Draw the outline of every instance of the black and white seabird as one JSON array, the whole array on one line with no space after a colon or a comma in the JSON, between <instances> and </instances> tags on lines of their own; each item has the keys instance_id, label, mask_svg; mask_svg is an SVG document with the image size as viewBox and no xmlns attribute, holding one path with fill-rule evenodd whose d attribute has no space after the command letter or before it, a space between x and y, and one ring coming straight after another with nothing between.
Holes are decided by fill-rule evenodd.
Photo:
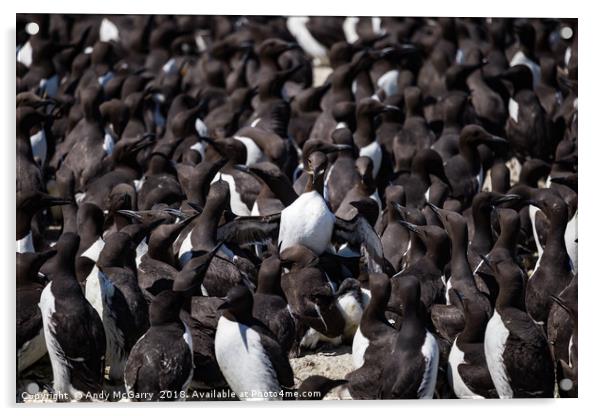
<instances>
[{"instance_id":1,"label":"black and white seabird","mask_svg":"<svg viewBox=\"0 0 602 416\"><path fill-rule=\"evenodd\" d=\"M50 282L42 292L39 305L42 315L46 345L53 369L53 387L56 392L63 393L74 399L81 399L86 393L100 393L104 375L105 352L106 342L103 324L97 312L85 298L75 275L75 258L80 238L71 232L62 235L55 247L57 253L49 263L47 270Z\"/></svg>"},{"instance_id":2,"label":"black and white seabird","mask_svg":"<svg viewBox=\"0 0 602 416\"><path fill-rule=\"evenodd\" d=\"M511 261L505 261L498 263L489 263L499 287L499 292L496 302L494 312L487 325L484 346L487 365L497 392L500 398L553 397L554 387L554 365L547 340L543 331L526 312L523 293L524 289L523 277L520 268Z\"/></svg>"},{"instance_id":3,"label":"black and white seabird","mask_svg":"<svg viewBox=\"0 0 602 416\"><path fill-rule=\"evenodd\" d=\"M19 373L29 367L40 359L47 353L41 311L38 306L41 294L44 288L44 281L39 275L39 269L47 260L56 254L56 250L52 249L45 252L37 253L17 253L16 268L17 287L16 298L17 309L16 316L17 331L16 335L17 345L17 368Z\"/></svg>"},{"instance_id":4,"label":"black and white seabird","mask_svg":"<svg viewBox=\"0 0 602 416\"><path fill-rule=\"evenodd\" d=\"M230 387L240 400L278 400L283 397L279 394L285 389L291 389L294 385L293 372L286 355L269 329L252 315L253 305L253 294L245 286L237 286L230 290L224 302L219 308L224 311L218 323L215 339L216 358L223 374Z\"/></svg>"},{"instance_id":5,"label":"black and white seabird","mask_svg":"<svg viewBox=\"0 0 602 416\"><path fill-rule=\"evenodd\" d=\"M172 288L161 292L152 301L149 308L150 327L134 345L127 360L124 377L126 390L131 393L135 393L135 397L148 401L185 401L187 391L193 377L193 350L192 337L189 329L180 317L181 310L185 303L190 302L191 295L197 292L210 262L220 245L201 256L203 260L197 268L178 273ZM171 394L161 394L167 391Z\"/></svg>"}]
</instances>

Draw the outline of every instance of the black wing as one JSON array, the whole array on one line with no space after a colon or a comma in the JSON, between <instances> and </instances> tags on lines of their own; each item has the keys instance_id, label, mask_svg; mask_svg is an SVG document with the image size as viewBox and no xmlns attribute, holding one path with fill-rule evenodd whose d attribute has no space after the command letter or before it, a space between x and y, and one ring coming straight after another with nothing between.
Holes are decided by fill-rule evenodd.
<instances>
[{"instance_id":1,"label":"black wing","mask_svg":"<svg viewBox=\"0 0 602 416\"><path fill-rule=\"evenodd\" d=\"M369 271L379 273L385 271L385 264L383 250L381 241L374 229L363 216L357 215L354 219L349 221L336 217L335 227L333 235L333 239L339 243L348 243L354 246L360 246L363 254L367 259Z\"/></svg>"},{"instance_id":2,"label":"black wing","mask_svg":"<svg viewBox=\"0 0 602 416\"><path fill-rule=\"evenodd\" d=\"M104 371L104 361L106 342L103 324L96 310L84 299L75 299L71 296L64 299L54 298L57 306L52 318L55 324L55 337L62 351L63 358L71 368L72 385L77 389L84 392L97 392L101 390Z\"/></svg>"},{"instance_id":3,"label":"black wing","mask_svg":"<svg viewBox=\"0 0 602 416\"><path fill-rule=\"evenodd\" d=\"M464 318L463 311L458 307L451 305L444 305L434 304L431 308L431 319L437 331L437 333L447 340L453 341L457 335L461 332L464 327Z\"/></svg>"},{"instance_id":4,"label":"black wing","mask_svg":"<svg viewBox=\"0 0 602 416\"><path fill-rule=\"evenodd\" d=\"M260 334L261 343L271 362L275 371L279 382L282 387L289 388L294 387L294 375L289 361L287 356L280 346L275 336L264 324L258 321L251 328Z\"/></svg>"},{"instance_id":5,"label":"black wing","mask_svg":"<svg viewBox=\"0 0 602 416\"><path fill-rule=\"evenodd\" d=\"M466 344L462 347L464 351L464 362L458 366L458 371L464 382L469 389L482 397L489 398L499 398L487 366L484 350L484 347L482 343L477 343L473 344Z\"/></svg>"},{"instance_id":6,"label":"black wing","mask_svg":"<svg viewBox=\"0 0 602 416\"><path fill-rule=\"evenodd\" d=\"M234 220L219 227L217 233L217 240L227 243L232 243L240 245L245 245L263 242L267 240L275 240L278 236L280 221L280 213L261 217L239 217Z\"/></svg>"}]
</instances>

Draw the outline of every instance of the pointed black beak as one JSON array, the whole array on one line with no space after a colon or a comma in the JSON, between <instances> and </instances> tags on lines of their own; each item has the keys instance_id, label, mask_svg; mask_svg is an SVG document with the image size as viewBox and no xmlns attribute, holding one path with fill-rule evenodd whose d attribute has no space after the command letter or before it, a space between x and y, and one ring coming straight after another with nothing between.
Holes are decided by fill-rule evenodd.
<instances>
[{"instance_id":1,"label":"pointed black beak","mask_svg":"<svg viewBox=\"0 0 602 416\"><path fill-rule=\"evenodd\" d=\"M54 197L47 194L44 194L41 198L40 202L43 207L48 207L64 205L68 205L74 203L74 200L72 199L63 198L59 197Z\"/></svg>"},{"instance_id":2,"label":"pointed black beak","mask_svg":"<svg viewBox=\"0 0 602 416\"><path fill-rule=\"evenodd\" d=\"M423 234L422 230L420 228L413 224L403 220L398 220L400 224L410 231L417 234Z\"/></svg>"},{"instance_id":3,"label":"pointed black beak","mask_svg":"<svg viewBox=\"0 0 602 416\"><path fill-rule=\"evenodd\" d=\"M222 299L225 301L216 308L219 310L224 310L229 309L232 305L230 302L230 301L227 297Z\"/></svg>"},{"instance_id":4,"label":"pointed black beak","mask_svg":"<svg viewBox=\"0 0 602 416\"><path fill-rule=\"evenodd\" d=\"M389 105L385 105L377 112L380 113L393 113L400 112L400 110L397 106Z\"/></svg>"},{"instance_id":5,"label":"pointed black beak","mask_svg":"<svg viewBox=\"0 0 602 416\"><path fill-rule=\"evenodd\" d=\"M495 144L507 145L508 144L507 140L501 137L493 135L488 135L485 140L486 143Z\"/></svg>"},{"instance_id":6,"label":"pointed black beak","mask_svg":"<svg viewBox=\"0 0 602 416\"><path fill-rule=\"evenodd\" d=\"M140 221L142 221L142 216L139 212L131 210L118 210L117 213L126 217Z\"/></svg>"},{"instance_id":7,"label":"pointed black beak","mask_svg":"<svg viewBox=\"0 0 602 416\"><path fill-rule=\"evenodd\" d=\"M246 165L236 164L237 165L233 165L233 168L237 170L248 174L252 174L252 173L251 169L247 166Z\"/></svg>"},{"instance_id":8,"label":"pointed black beak","mask_svg":"<svg viewBox=\"0 0 602 416\"><path fill-rule=\"evenodd\" d=\"M164 208L163 211L169 214L178 219L180 219L182 220L188 217L181 211L182 210L171 208Z\"/></svg>"},{"instance_id":9,"label":"pointed black beak","mask_svg":"<svg viewBox=\"0 0 602 416\"><path fill-rule=\"evenodd\" d=\"M407 208L399 204L400 203L393 202L393 205L395 209L400 215L403 218L407 218L407 214L408 214Z\"/></svg>"},{"instance_id":10,"label":"pointed black beak","mask_svg":"<svg viewBox=\"0 0 602 416\"><path fill-rule=\"evenodd\" d=\"M439 208L435 205L427 201L426 203L429 207L437 216L441 221L443 219L442 216L440 208Z\"/></svg>"},{"instance_id":11,"label":"pointed black beak","mask_svg":"<svg viewBox=\"0 0 602 416\"><path fill-rule=\"evenodd\" d=\"M137 142L131 146L130 151L132 153L136 152L142 149L152 145L155 141L155 134L153 133L145 133L138 142Z\"/></svg>"},{"instance_id":12,"label":"pointed black beak","mask_svg":"<svg viewBox=\"0 0 602 416\"><path fill-rule=\"evenodd\" d=\"M196 213L201 213L203 212L203 208L202 206L198 204L193 202L187 201L188 205L196 211L198 212Z\"/></svg>"},{"instance_id":13,"label":"pointed black beak","mask_svg":"<svg viewBox=\"0 0 602 416\"><path fill-rule=\"evenodd\" d=\"M521 200L523 198L519 195L515 194L507 194L493 200L492 203L493 207L503 203L508 202Z\"/></svg>"},{"instance_id":14,"label":"pointed black beak","mask_svg":"<svg viewBox=\"0 0 602 416\"><path fill-rule=\"evenodd\" d=\"M555 295L550 295L550 298L556 303L563 309L571 316L573 315L569 308L564 301L557 296Z\"/></svg>"}]
</instances>

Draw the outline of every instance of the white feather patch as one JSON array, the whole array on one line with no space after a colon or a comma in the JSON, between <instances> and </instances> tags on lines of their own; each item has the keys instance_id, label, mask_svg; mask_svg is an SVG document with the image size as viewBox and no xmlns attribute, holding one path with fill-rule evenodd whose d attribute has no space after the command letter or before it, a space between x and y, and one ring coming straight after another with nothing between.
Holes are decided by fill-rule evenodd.
<instances>
[{"instance_id":1,"label":"white feather patch","mask_svg":"<svg viewBox=\"0 0 602 416\"><path fill-rule=\"evenodd\" d=\"M101 42L107 42L114 41L119 42L119 30L115 24L108 19L104 18L101 23L99 33L99 37Z\"/></svg>"},{"instance_id":2,"label":"white feather patch","mask_svg":"<svg viewBox=\"0 0 602 416\"><path fill-rule=\"evenodd\" d=\"M499 313L495 310L493 315L487 325L485 336L484 347L487 365L497 392L500 398L513 398L513 392L505 366L503 356L507 339L509 335L509 331L505 326Z\"/></svg>"},{"instance_id":3,"label":"white feather patch","mask_svg":"<svg viewBox=\"0 0 602 416\"><path fill-rule=\"evenodd\" d=\"M268 398L256 397L245 397L246 393L250 396L252 392L279 392L281 387L272 364L261 342L260 335L251 328L240 323L231 321L222 316L218 322L215 340L215 353L218 364L229 386L241 400L279 400L280 396Z\"/></svg>"},{"instance_id":4,"label":"white feather patch","mask_svg":"<svg viewBox=\"0 0 602 416\"><path fill-rule=\"evenodd\" d=\"M457 338L453 344L449 355L448 364L448 379L453 389L456 396L461 399L482 399L485 398L475 393L467 386L459 373L458 368L460 364L464 364L464 352L459 349L457 345Z\"/></svg>"},{"instance_id":5,"label":"white feather patch","mask_svg":"<svg viewBox=\"0 0 602 416\"><path fill-rule=\"evenodd\" d=\"M281 245L280 251L297 244L302 244L309 248L317 254L321 254L327 249L330 244L335 221L335 217L326 204L323 197L316 191L303 193L293 203L282 211L280 225L278 241Z\"/></svg>"},{"instance_id":6,"label":"white feather patch","mask_svg":"<svg viewBox=\"0 0 602 416\"><path fill-rule=\"evenodd\" d=\"M230 175L221 173L217 173L211 182L211 184L221 179L228 183L230 191L230 205L232 212L238 216L249 216L251 213L249 209L246 204L242 201L241 196L236 189L235 179Z\"/></svg>"},{"instance_id":7,"label":"white feather patch","mask_svg":"<svg viewBox=\"0 0 602 416\"><path fill-rule=\"evenodd\" d=\"M436 384L439 358L439 350L437 342L432 334L426 331L425 341L421 349L421 352L425 361L425 369L422 381L418 389L418 399L432 399L434 394Z\"/></svg>"},{"instance_id":8,"label":"white feather patch","mask_svg":"<svg viewBox=\"0 0 602 416\"><path fill-rule=\"evenodd\" d=\"M33 240L32 231L30 230L28 234L24 237L21 239L16 241L16 252L21 253L31 253L35 252L35 250L33 244Z\"/></svg>"},{"instance_id":9,"label":"white feather patch","mask_svg":"<svg viewBox=\"0 0 602 416\"><path fill-rule=\"evenodd\" d=\"M359 152L359 156L366 156L373 160L373 176L375 179L380 169L382 161L382 150L379 143L376 140L368 145L361 148Z\"/></svg>"},{"instance_id":10,"label":"white feather patch","mask_svg":"<svg viewBox=\"0 0 602 416\"><path fill-rule=\"evenodd\" d=\"M304 51L314 58L324 59L327 55L327 51L325 47L318 42L311 34L305 25L309 21L309 17L305 16L293 16L287 18L286 24L289 31L295 38Z\"/></svg>"}]
</instances>

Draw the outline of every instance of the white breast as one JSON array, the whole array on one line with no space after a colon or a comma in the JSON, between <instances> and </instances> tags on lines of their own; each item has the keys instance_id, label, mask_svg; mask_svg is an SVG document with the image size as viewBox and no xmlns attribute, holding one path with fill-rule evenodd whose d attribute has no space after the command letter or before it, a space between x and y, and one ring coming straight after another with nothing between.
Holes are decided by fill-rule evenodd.
<instances>
[{"instance_id":1,"label":"white breast","mask_svg":"<svg viewBox=\"0 0 602 416\"><path fill-rule=\"evenodd\" d=\"M245 146L247 154L246 163L247 166L256 163L260 162L265 160L265 156L263 152L259 147L251 138L242 136L233 136L233 138L243 143Z\"/></svg>"},{"instance_id":2,"label":"white breast","mask_svg":"<svg viewBox=\"0 0 602 416\"><path fill-rule=\"evenodd\" d=\"M373 177L377 178L376 177L379 171L380 171L380 167L382 162L382 150L379 144L376 140L368 145L361 148L359 152L359 156L366 156L371 158L373 162Z\"/></svg>"},{"instance_id":3,"label":"white breast","mask_svg":"<svg viewBox=\"0 0 602 416\"><path fill-rule=\"evenodd\" d=\"M353 339L352 348L352 360L354 368L357 369L364 365L364 356L365 352L369 345L369 341L363 334L359 326Z\"/></svg>"},{"instance_id":4,"label":"white breast","mask_svg":"<svg viewBox=\"0 0 602 416\"><path fill-rule=\"evenodd\" d=\"M347 17L343 24L343 29L344 33L347 43L352 44L359 39L356 29L357 24L359 21L359 17Z\"/></svg>"},{"instance_id":5,"label":"white breast","mask_svg":"<svg viewBox=\"0 0 602 416\"><path fill-rule=\"evenodd\" d=\"M517 101L512 98L509 99L508 107L508 111L510 116L516 124L518 122L519 106Z\"/></svg>"},{"instance_id":6,"label":"white breast","mask_svg":"<svg viewBox=\"0 0 602 416\"><path fill-rule=\"evenodd\" d=\"M313 350L317 347L320 342L331 345L336 346L341 345L343 341L341 336L331 338L326 336L320 332L310 327L306 332L302 338L299 345L303 348Z\"/></svg>"},{"instance_id":7,"label":"white breast","mask_svg":"<svg viewBox=\"0 0 602 416\"><path fill-rule=\"evenodd\" d=\"M136 260L135 258L136 266L139 267L140 266L142 258L148 251L148 247L147 243L144 238L138 245L136 249Z\"/></svg>"},{"instance_id":8,"label":"white breast","mask_svg":"<svg viewBox=\"0 0 602 416\"><path fill-rule=\"evenodd\" d=\"M300 244L304 245L312 250L318 255L323 253L327 249L330 244L335 221L335 217L326 204L322 196L317 191L305 192L297 198L294 203L289 206L282 211L280 225L278 241L281 245L280 251L293 245Z\"/></svg>"},{"instance_id":9,"label":"white breast","mask_svg":"<svg viewBox=\"0 0 602 416\"><path fill-rule=\"evenodd\" d=\"M183 241L178 254L179 258L179 261L182 266L190 260L192 256L192 250L193 250L191 238L192 234L192 230L190 230Z\"/></svg>"},{"instance_id":10,"label":"white breast","mask_svg":"<svg viewBox=\"0 0 602 416\"><path fill-rule=\"evenodd\" d=\"M195 151L201 155L201 157L204 157L205 147L202 142L198 142L188 148Z\"/></svg>"},{"instance_id":11,"label":"white breast","mask_svg":"<svg viewBox=\"0 0 602 416\"><path fill-rule=\"evenodd\" d=\"M567 251L572 263L574 273L576 274L578 271L578 251L577 247L578 231L578 212L576 211L574 215L570 220L567 225L564 238Z\"/></svg>"},{"instance_id":12,"label":"white breast","mask_svg":"<svg viewBox=\"0 0 602 416\"><path fill-rule=\"evenodd\" d=\"M123 378L123 372L126 362L125 343L124 334L118 327L116 322L117 318L111 307L112 301L115 291L115 287L108 277L95 266L93 270L86 280L85 292L85 296L88 301L98 313L102 321L106 337L106 363L110 368L110 377L115 380Z\"/></svg>"},{"instance_id":13,"label":"white breast","mask_svg":"<svg viewBox=\"0 0 602 416\"><path fill-rule=\"evenodd\" d=\"M287 27L290 32L295 38L304 51L314 58L323 59L327 57L327 49L317 41L311 34L305 25L310 19L306 16L294 16L287 18Z\"/></svg>"},{"instance_id":14,"label":"white breast","mask_svg":"<svg viewBox=\"0 0 602 416\"><path fill-rule=\"evenodd\" d=\"M105 87L106 84L114 77L114 73L112 71L108 71L108 72L98 78L97 80L100 86Z\"/></svg>"},{"instance_id":15,"label":"white breast","mask_svg":"<svg viewBox=\"0 0 602 416\"><path fill-rule=\"evenodd\" d=\"M509 383L509 380L503 358L506 342L509 335L509 331L504 324L499 314L496 309L494 313L487 325L485 336L484 347L487 365L497 392L500 398L513 398L513 393L512 388Z\"/></svg>"},{"instance_id":16,"label":"white breast","mask_svg":"<svg viewBox=\"0 0 602 416\"><path fill-rule=\"evenodd\" d=\"M485 398L473 392L465 383L459 373L458 368L459 365L465 363L464 358L464 352L459 349L457 345L457 339L456 339L449 354L448 365L448 378L456 396L461 399L482 399Z\"/></svg>"},{"instance_id":17,"label":"white breast","mask_svg":"<svg viewBox=\"0 0 602 416\"><path fill-rule=\"evenodd\" d=\"M192 359L194 354L193 343L193 339L189 328L184 322L185 331L183 335L183 338L189 349ZM191 365L189 375L187 379L181 387L181 391L186 392L192 380L194 372L194 362L192 361L193 365ZM185 395L178 395L178 401L185 401Z\"/></svg>"},{"instance_id":18,"label":"white breast","mask_svg":"<svg viewBox=\"0 0 602 416\"><path fill-rule=\"evenodd\" d=\"M167 74L171 74L175 72L177 69L176 61L175 58L171 58L164 64L162 68L163 72Z\"/></svg>"},{"instance_id":19,"label":"white breast","mask_svg":"<svg viewBox=\"0 0 602 416\"><path fill-rule=\"evenodd\" d=\"M351 293L348 293L337 299L337 305L345 321L344 335L346 339L351 339L358 329L363 311L363 307Z\"/></svg>"},{"instance_id":20,"label":"white breast","mask_svg":"<svg viewBox=\"0 0 602 416\"><path fill-rule=\"evenodd\" d=\"M445 283L446 288L445 291L446 305L451 305L449 293L452 287L452 278L450 275L450 277ZM445 278L446 277L442 276L442 279L445 280Z\"/></svg>"},{"instance_id":21,"label":"white breast","mask_svg":"<svg viewBox=\"0 0 602 416\"><path fill-rule=\"evenodd\" d=\"M529 215L532 227L533 237L535 241L538 253L538 256L540 259L543 253L543 248L539 240L536 227L536 214L541 210L533 205L529 205Z\"/></svg>"},{"instance_id":22,"label":"white breast","mask_svg":"<svg viewBox=\"0 0 602 416\"><path fill-rule=\"evenodd\" d=\"M195 121L195 129L197 133L200 137L205 137L209 135L209 130L208 128L202 119L198 118Z\"/></svg>"},{"instance_id":23,"label":"white breast","mask_svg":"<svg viewBox=\"0 0 602 416\"><path fill-rule=\"evenodd\" d=\"M232 212L238 216L249 216L251 212L250 211L246 204L242 201L241 196L236 189L235 180L231 175L220 173L218 173L213 179L211 183L213 183L221 179L222 180L228 183L230 192L230 205Z\"/></svg>"},{"instance_id":24,"label":"white breast","mask_svg":"<svg viewBox=\"0 0 602 416\"><path fill-rule=\"evenodd\" d=\"M142 177L144 178L134 180L134 186L137 192L139 192L144 184L146 179L146 177Z\"/></svg>"},{"instance_id":25,"label":"white breast","mask_svg":"<svg viewBox=\"0 0 602 416\"><path fill-rule=\"evenodd\" d=\"M21 253L31 253L35 252L35 250L33 245L33 241L32 232L30 231L26 236L21 239L16 241L16 252Z\"/></svg>"},{"instance_id":26,"label":"white breast","mask_svg":"<svg viewBox=\"0 0 602 416\"><path fill-rule=\"evenodd\" d=\"M476 178L478 185L478 189L481 190L484 180L484 176L483 167L481 166L478 174L476 177Z\"/></svg>"},{"instance_id":27,"label":"white breast","mask_svg":"<svg viewBox=\"0 0 602 416\"><path fill-rule=\"evenodd\" d=\"M254 392L279 392L281 387L272 364L261 343L260 335L250 328L240 323L231 321L223 316L219 319L215 339L215 353L218 364L228 384L241 400L266 400L261 397L251 397ZM270 400L278 400L281 396L277 397Z\"/></svg>"},{"instance_id":28,"label":"white breast","mask_svg":"<svg viewBox=\"0 0 602 416\"><path fill-rule=\"evenodd\" d=\"M47 151L47 144L46 137L44 129L40 129L36 134L30 136L30 141L32 149L32 153L34 158L40 165L44 165L46 159Z\"/></svg>"},{"instance_id":29,"label":"white breast","mask_svg":"<svg viewBox=\"0 0 602 416\"><path fill-rule=\"evenodd\" d=\"M383 89L387 96L388 97L394 95L398 93L398 84L399 70L394 69L386 72L377 80L377 84L379 88Z\"/></svg>"},{"instance_id":30,"label":"white breast","mask_svg":"<svg viewBox=\"0 0 602 416\"><path fill-rule=\"evenodd\" d=\"M106 154L110 156L113 152L115 145L115 141L113 137L109 131L105 130L103 146L103 150L107 153Z\"/></svg>"},{"instance_id":31,"label":"white breast","mask_svg":"<svg viewBox=\"0 0 602 416\"><path fill-rule=\"evenodd\" d=\"M71 385L70 374L70 368L69 364L65 358L63 351L55 336L56 332L53 317L55 310L55 303L54 296L51 290L52 282L50 282L44 289L41 294L39 306L41 311L44 329L44 335L49 356L53 371L53 386L56 391L69 394L74 396L81 393Z\"/></svg>"},{"instance_id":32,"label":"white breast","mask_svg":"<svg viewBox=\"0 0 602 416\"><path fill-rule=\"evenodd\" d=\"M28 41L18 50L17 55L17 61L21 62L23 64L28 67L30 67L32 62L32 47L30 41Z\"/></svg>"},{"instance_id":33,"label":"white breast","mask_svg":"<svg viewBox=\"0 0 602 416\"><path fill-rule=\"evenodd\" d=\"M81 254L81 257L85 257L95 262L98 261L99 256L105 244L104 240L100 237L88 248L88 249Z\"/></svg>"},{"instance_id":34,"label":"white breast","mask_svg":"<svg viewBox=\"0 0 602 416\"><path fill-rule=\"evenodd\" d=\"M425 361L425 369L422 381L418 389L418 399L432 399L434 394L436 383L439 358L439 350L437 342L432 334L426 331L425 341L421 349L421 352Z\"/></svg>"},{"instance_id":35,"label":"white breast","mask_svg":"<svg viewBox=\"0 0 602 416\"><path fill-rule=\"evenodd\" d=\"M99 34L100 40L102 42L119 41L119 31L116 25L112 22L106 18L104 18L101 23Z\"/></svg>"}]
</instances>

